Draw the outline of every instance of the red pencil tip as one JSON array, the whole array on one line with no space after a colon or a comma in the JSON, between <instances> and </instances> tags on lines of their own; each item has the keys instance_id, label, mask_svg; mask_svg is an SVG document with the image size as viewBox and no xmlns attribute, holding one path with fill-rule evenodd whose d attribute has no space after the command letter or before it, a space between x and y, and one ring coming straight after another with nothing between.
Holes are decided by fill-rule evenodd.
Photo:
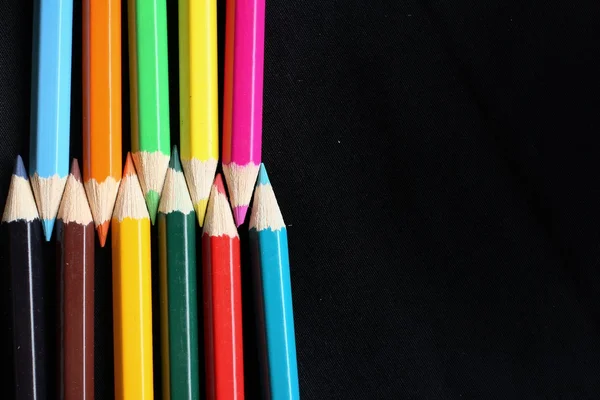
<instances>
[{"instance_id":1,"label":"red pencil tip","mask_svg":"<svg viewBox=\"0 0 600 400\"><path fill-rule=\"evenodd\" d=\"M106 221L97 227L98 238L99 237L100 246L103 247L105 246L109 227L109 221Z\"/></svg>"},{"instance_id":2,"label":"red pencil tip","mask_svg":"<svg viewBox=\"0 0 600 400\"><path fill-rule=\"evenodd\" d=\"M130 151L129 153L128 151L125 164L123 172L123 176L131 175L135 175L135 170Z\"/></svg>"},{"instance_id":3,"label":"red pencil tip","mask_svg":"<svg viewBox=\"0 0 600 400\"><path fill-rule=\"evenodd\" d=\"M214 183L214 185L219 193L224 194L225 194L225 191L222 177L220 173L218 173L215 178Z\"/></svg>"}]
</instances>

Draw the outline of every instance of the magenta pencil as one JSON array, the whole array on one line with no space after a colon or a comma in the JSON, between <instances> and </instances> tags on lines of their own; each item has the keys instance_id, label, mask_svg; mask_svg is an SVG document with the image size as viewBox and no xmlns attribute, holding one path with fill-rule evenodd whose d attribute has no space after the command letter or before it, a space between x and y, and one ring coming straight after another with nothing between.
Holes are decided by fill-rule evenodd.
<instances>
[{"instance_id":1,"label":"magenta pencil","mask_svg":"<svg viewBox=\"0 0 600 400\"><path fill-rule=\"evenodd\" d=\"M244 222L261 161L263 93L264 50L265 0L229 0L227 4L226 17L226 43L231 44L233 35L233 52L227 52L225 58L225 78L223 151L222 157L224 174L229 188L231 207L232 205L236 226L240 225Z\"/></svg>"}]
</instances>

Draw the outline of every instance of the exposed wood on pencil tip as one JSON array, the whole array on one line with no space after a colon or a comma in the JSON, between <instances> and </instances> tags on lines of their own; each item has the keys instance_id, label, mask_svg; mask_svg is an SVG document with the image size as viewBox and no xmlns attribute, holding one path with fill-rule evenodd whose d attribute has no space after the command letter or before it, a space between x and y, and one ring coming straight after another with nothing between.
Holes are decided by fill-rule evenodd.
<instances>
[{"instance_id":1,"label":"exposed wood on pencil tip","mask_svg":"<svg viewBox=\"0 0 600 400\"><path fill-rule=\"evenodd\" d=\"M177 169L170 166L167 171L162 193L160 197L160 202L158 206L158 212L165 214L177 211L187 215L194 212L193 205L189 193L185 178L181 168ZM178 156L175 148L171 158L171 166L174 159Z\"/></svg>"},{"instance_id":2,"label":"exposed wood on pencil tip","mask_svg":"<svg viewBox=\"0 0 600 400\"><path fill-rule=\"evenodd\" d=\"M249 229L255 229L259 231L267 229L274 231L285 229L285 224L265 167L264 164L261 163L254 193L253 205L250 217Z\"/></svg>"},{"instance_id":3,"label":"exposed wood on pencil tip","mask_svg":"<svg viewBox=\"0 0 600 400\"><path fill-rule=\"evenodd\" d=\"M71 165L71 170L67 180L57 215L57 218L62 219L64 223L74 222L81 225L86 225L92 223L93 219L85 191L84 187L81 181L81 175L78 164L75 158Z\"/></svg>"},{"instance_id":4,"label":"exposed wood on pencil tip","mask_svg":"<svg viewBox=\"0 0 600 400\"><path fill-rule=\"evenodd\" d=\"M128 153L127 160L124 169L123 178L120 184L113 212L112 219L117 219L120 223L124 218L141 219L150 218L137 174L135 172L130 154Z\"/></svg>"},{"instance_id":5,"label":"exposed wood on pencil tip","mask_svg":"<svg viewBox=\"0 0 600 400\"><path fill-rule=\"evenodd\" d=\"M26 171L22 159L19 155L15 161L14 175L12 175L5 206L2 218L2 222L10 222L19 220L32 221L40 217L36 206L32 189L28 180ZM24 172L24 176L20 175Z\"/></svg>"},{"instance_id":6,"label":"exposed wood on pencil tip","mask_svg":"<svg viewBox=\"0 0 600 400\"><path fill-rule=\"evenodd\" d=\"M227 164L223 164L223 172L225 176L229 191L230 202L233 209L237 226L243 224L246 218L248 206L252 197L259 168L259 164L250 163L243 165L239 165L234 162Z\"/></svg>"},{"instance_id":7,"label":"exposed wood on pencil tip","mask_svg":"<svg viewBox=\"0 0 600 400\"><path fill-rule=\"evenodd\" d=\"M230 206L229 201L225 192L221 174L217 174L215 178L209 200L203 228L203 233L212 236L220 236L239 237Z\"/></svg>"}]
</instances>

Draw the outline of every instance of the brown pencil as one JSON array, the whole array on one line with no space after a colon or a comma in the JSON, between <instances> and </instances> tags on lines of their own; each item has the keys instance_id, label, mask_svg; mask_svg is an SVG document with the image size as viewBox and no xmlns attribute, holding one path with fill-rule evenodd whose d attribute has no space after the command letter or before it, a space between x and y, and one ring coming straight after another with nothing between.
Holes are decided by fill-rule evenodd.
<instances>
[{"instance_id":1,"label":"brown pencil","mask_svg":"<svg viewBox=\"0 0 600 400\"><path fill-rule=\"evenodd\" d=\"M57 237L58 241L60 281L61 349L61 378L59 382L61 397L66 400L94 400L94 225L90 208L86 196L77 160L73 159L70 171L58 213Z\"/></svg>"}]
</instances>

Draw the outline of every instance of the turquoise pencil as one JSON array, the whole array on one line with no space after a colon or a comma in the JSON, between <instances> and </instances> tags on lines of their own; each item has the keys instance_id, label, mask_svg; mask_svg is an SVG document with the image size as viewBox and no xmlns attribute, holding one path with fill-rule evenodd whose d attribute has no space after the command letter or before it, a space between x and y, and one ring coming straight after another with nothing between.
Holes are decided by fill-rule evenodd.
<instances>
[{"instance_id":1,"label":"turquoise pencil","mask_svg":"<svg viewBox=\"0 0 600 400\"><path fill-rule=\"evenodd\" d=\"M261 163L258 175L249 226L249 237L257 305L257 311L259 331L259 350L264 398L275 400L299 400L299 389L294 327L287 236L287 231L264 165Z\"/></svg>"},{"instance_id":2,"label":"turquoise pencil","mask_svg":"<svg viewBox=\"0 0 600 400\"><path fill-rule=\"evenodd\" d=\"M34 0L33 47L31 124L30 139L30 179L46 240L50 240L59 205L69 171L70 106L73 0Z\"/></svg>"}]
</instances>

